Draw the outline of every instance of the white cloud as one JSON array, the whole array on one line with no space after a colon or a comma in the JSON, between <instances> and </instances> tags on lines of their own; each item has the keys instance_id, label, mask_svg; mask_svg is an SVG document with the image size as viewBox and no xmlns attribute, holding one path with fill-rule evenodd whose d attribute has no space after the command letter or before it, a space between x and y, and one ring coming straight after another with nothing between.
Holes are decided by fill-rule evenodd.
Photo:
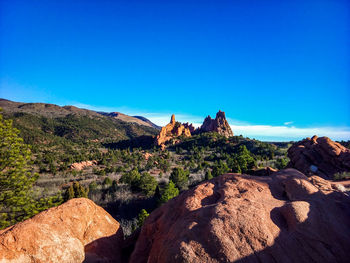
<instances>
[{"instance_id":1,"label":"white cloud","mask_svg":"<svg viewBox=\"0 0 350 263\"><path fill-rule=\"evenodd\" d=\"M247 137L270 141L268 140L272 140L283 141L294 140L298 140L315 135L320 136L325 136L329 137L334 140L350 140L350 128L348 127L334 128L336 127L312 127L304 128L280 126L262 125L230 125L232 129L236 135L242 135Z\"/></svg>"},{"instance_id":2,"label":"white cloud","mask_svg":"<svg viewBox=\"0 0 350 263\"><path fill-rule=\"evenodd\" d=\"M257 125L229 118L227 119L235 135L242 135L246 137L253 138L265 141L281 141L300 140L307 137L311 137L314 135L330 137L333 140L350 140L350 127L309 127L303 128L301 127L289 126L294 122L290 121L283 124L287 126ZM83 108L99 111L111 112L116 111L129 115L134 116L136 115L146 117L154 123L160 126L164 126L169 123L170 119L172 113L165 113L145 112L142 110L131 109L127 107L102 107L94 106L78 103L73 103L72 105ZM200 127L205 117L186 114L175 114L176 120L182 122L187 122L191 123L196 127Z\"/></svg>"}]
</instances>

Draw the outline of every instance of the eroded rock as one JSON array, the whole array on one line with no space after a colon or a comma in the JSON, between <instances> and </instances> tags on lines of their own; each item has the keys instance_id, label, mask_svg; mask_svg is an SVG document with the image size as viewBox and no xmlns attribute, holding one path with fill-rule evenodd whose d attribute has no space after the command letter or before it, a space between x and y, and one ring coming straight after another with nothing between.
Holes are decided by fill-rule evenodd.
<instances>
[{"instance_id":1,"label":"eroded rock","mask_svg":"<svg viewBox=\"0 0 350 263\"><path fill-rule=\"evenodd\" d=\"M163 127L162 128L159 134L156 138L155 144L159 146L165 147L163 145L170 140L180 136L190 137L191 135L190 129L182 124L180 122L176 122L175 120L175 116L174 113L171 117L171 119L170 123Z\"/></svg>"},{"instance_id":2,"label":"eroded rock","mask_svg":"<svg viewBox=\"0 0 350 263\"><path fill-rule=\"evenodd\" d=\"M70 167L71 169L79 171L83 170L84 168L92 166L97 164L97 161L95 160L91 160L93 161L85 161L73 163Z\"/></svg>"},{"instance_id":3,"label":"eroded rock","mask_svg":"<svg viewBox=\"0 0 350 263\"><path fill-rule=\"evenodd\" d=\"M287 169L275 173L268 177L260 177L234 174L221 176L205 182L173 199L156 210L147 218L129 262L264 262L348 262L348 249L350 245L350 201L348 196L339 192L329 191L325 192L321 191L322 186L312 184L312 180L296 170L292 169Z\"/></svg>"}]
</instances>

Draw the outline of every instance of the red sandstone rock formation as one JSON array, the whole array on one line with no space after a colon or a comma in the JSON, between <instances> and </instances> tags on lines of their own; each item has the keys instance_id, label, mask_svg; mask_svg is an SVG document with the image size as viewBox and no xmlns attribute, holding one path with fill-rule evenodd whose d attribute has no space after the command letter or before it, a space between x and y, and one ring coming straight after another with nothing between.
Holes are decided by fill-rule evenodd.
<instances>
[{"instance_id":1,"label":"red sandstone rock formation","mask_svg":"<svg viewBox=\"0 0 350 263\"><path fill-rule=\"evenodd\" d=\"M226 119L225 114L225 113L219 110L219 111L216 115L216 119L212 119L210 116L206 117L202 125L199 130L199 132L216 132L226 137L230 137L234 135Z\"/></svg>"},{"instance_id":2,"label":"red sandstone rock formation","mask_svg":"<svg viewBox=\"0 0 350 263\"><path fill-rule=\"evenodd\" d=\"M174 113L171 117L171 119L170 123L163 127L162 128L159 135L157 137L155 143L156 145L164 147L163 145L168 141L174 138L178 137L182 135L186 137L190 137L191 135L189 128L187 128L182 124L178 122L175 121L175 116Z\"/></svg>"},{"instance_id":3,"label":"red sandstone rock formation","mask_svg":"<svg viewBox=\"0 0 350 263\"><path fill-rule=\"evenodd\" d=\"M184 127L189 129L189 130L191 133L192 135L193 131L194 133L196 129L195 128L192 123L190 123L186 122L188 123L183 123Z\"/></svg>"},{"instance_id":4,"label":"red sandstone rock formation","mask_svg":"<svg viewBox=\"0 0 350 263\"><path fill-rule=\"evenodd\" d=\"M242 175L224 175L203 183L173 199L156 210L147 218L132 254L130 262L238 262L299 262L349 262L348 252L350 245L350 201L348 196L325 185L322 179L318 177L309 178L294 169L286 169L267 177L261 177ZM318 182L315 186L312 181Z\"/></svg>"},{"instance_id":5,"label":"red sandstone rock formation","mask_svg":"<svg viewBox=\"0 0 350 263\"><path fill-rule=\"evenodd\" d=\"M55 208L50 209L40 213L32 218L0 231L0 262L14 262L18 263L25 262L45 263L52 262L120 262L121 256L120 248L123 237L122 230L118 222L111 217L105 210L98 206L88 199L82 198L77 199L73 199Z\"/></svg>"},{"instance_id":6,"label":"red sandstone rock formation","mask_svg":"<svg viewBox=\"0 0 350 263\"><path fill-rule=\"evenodd\" d=\"M70 167L71 169L79 171L87 167L92 166L97 164L97 161L95 160L91 160L93 161L84 161L76 163L73 163Z\"/></svg>"},{"instance_id":7,"label":"red sandstone rock formation","mask_svg":"<svg viewBox=\"0 0 350 263\"><path fill-rule=\"evenodd\" d=\"M288 156L290 159L289 167L295 168L309 176L316 175L326 179L331 179L336 172L350 171L350 150L326 137L322 137L318 138L316 135L311 138L307 138L294 144L288 151Z\"/></svg>"}]
</instances>

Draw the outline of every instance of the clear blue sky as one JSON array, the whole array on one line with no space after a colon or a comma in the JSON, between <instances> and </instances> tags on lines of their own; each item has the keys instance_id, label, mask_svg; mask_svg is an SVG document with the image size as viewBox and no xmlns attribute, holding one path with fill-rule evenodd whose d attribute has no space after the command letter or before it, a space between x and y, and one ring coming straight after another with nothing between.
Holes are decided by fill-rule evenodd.
<instances>
[{"instance_id":1,"label":"clear blue sky","mask_svg":"<svg viewBox=\"0 0 350 263\"><path fill-rule=\"evenodd\" d=\"M126 113L151 113L166 114L174 113L202 118L209 114L214 115L220 109L225 111L232 124L283 126L301 128L330 128L334 131L346 131L338 139L350 139L350 2L346 0L297 0L177 1L167 1L127 0L123 1L83 0L32 1L0 0L0 97L17 101L85 105L102 109L125 109ZM255 133L246 135L262 138L269 137L269 130L262 134L258 128Z\"/></svg>"}]
</instances>

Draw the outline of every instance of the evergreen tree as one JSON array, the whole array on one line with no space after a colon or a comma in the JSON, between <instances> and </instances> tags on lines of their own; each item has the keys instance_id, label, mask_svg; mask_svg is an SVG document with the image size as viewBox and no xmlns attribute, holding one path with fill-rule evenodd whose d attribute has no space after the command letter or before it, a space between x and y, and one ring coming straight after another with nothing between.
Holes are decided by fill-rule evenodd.
<instances>
[{"instance_id":1,"label":"evergreen tree","mask_svg":"<svg viewBox=\"0 0 350 263\"><path fill-rule=\"evenodd\" d=\"M181 168L174 168L171 174L169 179L176 185L176 187L182 190L186 189L188 185L188 178L189 172L187 171L185 171Z\"/></svg>"},{"instance_id":2,"label":"evergreen tree","mask_svg":"<svg viewBox=\"0 0 350 263\"><path fill-rule=\"evenodd\" d=\"M136 168L132 170L131 171L124 174L122 176L120 180L121 183L125 183L131 185L133 187L137 187L141 178L141 176L137 169Z\"/></svg>"},{"instance_id":3,"label":"evergreen tree","mask_svg":"<svg viewBox=\"0 0 350 263\"><path fill-rule=\"evenodd\" d=\"M170 180L169 182L163 190L161 194L159 201L160 204L165 203L169 200L175 197L179 194L179 189L177 188L176 187L174 183Z\"/></svg>"},{"instance_id":4,"label":"evergreen tree","mask_svg":"<svg viewBox=\"0 0 350 263\"><path fill-rule=\"evenodd\" d=\"M226 173L230 170L229 169L226 163L221 160L218 163L217 162L213 168L212 173L214 177L216 177Z\"/></svg>"},{"instance_id":5,"label":"evergreen tree","mask_svg":"<svg viewBox=\"0 0 350 263\"><path fill-rule=\"evenodd\" d=\"M143 193L148 197L154 195L157 186L157 182L155 178L148 173L143 173L143 174L140 179L139 182L138 186Z\"/></svg>"},{"instance_id":6,"label":"evergreen tree","mask_svg":"<svg viewBox=\"0 0 350 263\"><path fill-rule=\"evenodd\" d=\"M278 158L275 163L276 168L280 170L285 168L286 167L288 163L288 159L286 158Z\"/></svg>"},{"instance_id":7,"label":"evergreen tree","mask_svg":"<svg viewBox=\"0 0 350 263\"><path fill-rule=\"evenodd\" d=\"M79 184L80 183L76 181L75 180L66 191L65 195L64 200L67 201L74 198L79 198L81 197L88 198L88 196L89 188L86 188Z\"/></svg>"},{"instance_id":8,"label":"evergreen tree","mask_svg":"<svg viewBox=\"0 0 350 263\"><path fill-rule=\"evenodd\" d=\"M32 193L32 186L39 176L33 172L30 166L31 162L31 152L28 146L23 143L23 139L19 137L19 131L12 126L12 120L4 120L0 113L0 229L28 218L32 216L38 212L35 202L33 202Z\"/></svg>"}]
</instances>

